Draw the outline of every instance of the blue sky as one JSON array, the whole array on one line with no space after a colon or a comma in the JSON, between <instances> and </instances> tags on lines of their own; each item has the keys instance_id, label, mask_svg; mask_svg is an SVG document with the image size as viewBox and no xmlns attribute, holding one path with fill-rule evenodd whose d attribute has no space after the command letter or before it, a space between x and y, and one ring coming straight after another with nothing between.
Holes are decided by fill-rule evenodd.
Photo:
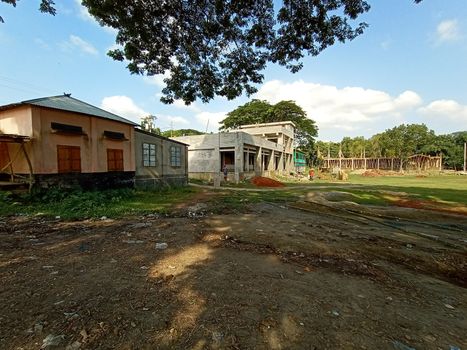
<instances>
[{"instance_id":1,"label":"blue sky","mask_svg":"<svg viewBox=\"0 0 467 350\"><path fill-rule=\"evenodd\" d=\"M467 6L466 0L426 0L416 6L412 0L373 0L371 11L360 18L370 24L365 34L346 44L338 44L326 50L319 57L309 57L304 60L304 69L294 75L278 65L271 65L264 71L265 79L254 98L265 99L273 103L286 99L295 100L318 125L320 140L339 140L344 136L368 136L402 123L424 123L438 134L467 129ZM16 8L0 2L0 14L6 22L0 25L0 105L40 97L70 92L75 97L138 122L140 117L150 113L158 117L157 124L163 130L185 128L214 131L228 112L250 100L244 97L229 101L219 97L206 105L199 102L187 107L180 103L168 106L159 102L162 77L131 76L123 63L114 61L105 54L114 44L115 33L110 29L100 27L87 13L78 0L64 0L59 2L56 17L38 12L39 0L19 0Z\"/></svg>"}]
</instances>

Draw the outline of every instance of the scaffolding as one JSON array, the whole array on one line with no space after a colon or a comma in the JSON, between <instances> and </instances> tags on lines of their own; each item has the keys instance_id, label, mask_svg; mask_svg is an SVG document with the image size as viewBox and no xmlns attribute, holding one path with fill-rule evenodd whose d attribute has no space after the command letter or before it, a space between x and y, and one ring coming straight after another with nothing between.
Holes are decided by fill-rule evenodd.
<instances>
[{"instance_id":1,"label":"scaffolding","mask_svg":"<svg viewBox=\"0 0 467 350\"><path fill-rule=\"evenodd\" d=\"M391 157L365 158L367 157L357 158L346 158L342 157L336 158L332 158L328 157L324 158L321 168L326 169L331 169L336 168L343 169L358 170L362 169L367 170L367 169L386 170L394 171L406 169L407 170L442 170L442 156L430 156L417 154L409 157L405 163L401 158Z\"/></svg>"}]
</instances>

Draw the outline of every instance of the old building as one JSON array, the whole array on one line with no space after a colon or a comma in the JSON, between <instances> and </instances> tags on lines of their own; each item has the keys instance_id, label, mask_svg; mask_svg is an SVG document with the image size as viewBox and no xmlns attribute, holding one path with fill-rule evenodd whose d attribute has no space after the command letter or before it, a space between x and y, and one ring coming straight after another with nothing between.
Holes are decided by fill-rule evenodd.
<instances>
[{"instance_id":1,"label":"old building","mask_svg":"<svg viewBox=\"0 0 467 350\"><path fill-rule=\"evenodd\" d=\"M182 186L188 183L188 170L187 144L173 140L139 129L135 129L136 173L135 182L136 188L147 189L154 189L154 188Z\"/></svg>"},{"instance_id":2,"label":"old building","mask_svg":"<svg viewBox=\"0 0 467 350\"><path fill-rule=\"evenodd\" d=\"M135 173L134 123L121 117L76 99L68 95L62 95L25 101L0 107L0 180L12 183L24 181L44 187L59 185L67 186L78 185L84 188L112 188L120 186L133 186Z\"/></svg>"},{"instance_id":3,"label":"old building","mask_svg":"<svg viewBox=\"0 0 467 350\"><path fill-rule=\"evenodd\" d=\"M190 177L212 180L219 175L223 168L227 167L230 179L237 182L246 177L257 175L268 175L274 172L282 174L294 171L293 154L293 146L295 126L291 121L282 122L246 125L238 129L223 133L209 134L193 136L176 137L175 140L188 144L188 169Z\"/></svg>"}]
</instances>

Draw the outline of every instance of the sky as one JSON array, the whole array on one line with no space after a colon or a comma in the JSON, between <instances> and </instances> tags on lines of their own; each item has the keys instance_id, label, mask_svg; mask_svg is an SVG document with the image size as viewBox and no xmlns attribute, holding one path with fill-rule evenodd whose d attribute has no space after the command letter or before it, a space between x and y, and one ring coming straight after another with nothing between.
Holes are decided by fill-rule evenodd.
<instances>
[{"instance_id":1,"label":"sky","mask_svg":"<svg viewBox=\"0 0 467 350\"><path fill-rule=\"evenodd\" d=\"M227 113L254 98L276 103L282 100L293 100L307 112L307 116L315 121L319 129L318 139L325 141L338 141L346 136L369 136L404 123L424 123L438 135L467 129L467 0L426 0L417 5L411 0L371 0L371 11L358 19L369 24L364 34L350 42L334 45L316 56L303 59L304 69L294 74L279 65L270 64L264 72L264 83L257 86L258 92L251 97L243 96L231 101L219 97L206 104L198 101L189 106L177 100L173 105L165 105L159 101L163 84L161 76L147 77L130 74L124 63L114 61L105 54L115 45L115 31L100 26L80 4L80 0L57 0L57 16L39 13L39 0L19 0L16 8L0 1L0 15L5 21L0 27L0 105L36 98L70 93L74 97L122 116L139 123L141 117L149 114L157 116L156 124L163 130L190 128L214 133Z\"/></svg>"}]
</instances>

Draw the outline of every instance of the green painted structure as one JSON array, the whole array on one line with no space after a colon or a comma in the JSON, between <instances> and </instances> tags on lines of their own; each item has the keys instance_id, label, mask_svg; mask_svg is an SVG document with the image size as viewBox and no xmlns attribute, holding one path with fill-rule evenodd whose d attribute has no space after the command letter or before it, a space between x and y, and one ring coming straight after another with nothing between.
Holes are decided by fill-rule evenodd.
<instances>
[{"instance_id":1,"label":"green painted structure","mask_svg":"<svg viewBox=\"0 0 467 350\"><path fill-rule=\"evenodd\" d=\"M305 170L306 164L306 160L305 155L303 152L296 150L295 149L293 154L294 156L294 161L295 171L298 172L304 172Z\"/></svg>"}]
</instances>

